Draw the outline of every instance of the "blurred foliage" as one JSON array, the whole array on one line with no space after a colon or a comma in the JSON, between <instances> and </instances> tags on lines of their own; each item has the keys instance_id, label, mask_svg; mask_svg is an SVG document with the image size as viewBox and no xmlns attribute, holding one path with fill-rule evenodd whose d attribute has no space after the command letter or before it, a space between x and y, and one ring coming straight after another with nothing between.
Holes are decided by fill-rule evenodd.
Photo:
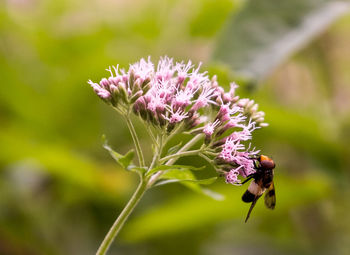
<instances>
[{"instance_id":1,"label":"blurred foliage","mask_svg":"<svg viewBox=\"0 0 350 255\"><path fill-rule=\"evenodd\" d=\"M247 206L236 206L240 202L241 190L235 189L227 185L223 186L217 187L221 192L226 194L227 198L223 201L219 201L211 200L191 194L184 198L180 197L164 205L159 205L129 223L124 232L125 238L131 241L147 239L163 236L165 234L171 234L186 231L200 227L204 224L208 226L236 218L243 218L246 213ZM297 179L285 179L279 178L279 202L279 213L285 214L291 205L296 206L299 204L304 204L328 196L329 189L325 180ZM257 209L255 214L272 214L270 212ZM245 226L243 221L236 225ZM292 189L295 191L293 193L285 192ZM302 186L298 189L294 189L297 186ZM263 201L259 207L262 208ZM288 200L288 204L283 202Z\"/></svg>"},{"instance_id":2,"label":"blurred foliage","mask_svg":"<svg viewBox=\"0 0 350 255\"><path fill-rule=\"evenodd\" d=\"M345 13L348 9L349 3L345 1L319 0L293 0L295 1L284 0L280 1L268 0L261 1L257 0L253 0L248 2L241 12L237 16L232 19L224 32L218 45L214 56L219 60L224 61L230 64L234 71L251 79L263 79L279 64L294 52L322 31L340 15Z\"/></svg>"},{"instance_id":3,"label":"blurred foliage","mask_svg":"<svg viewBox=\"0 0 350 255\"><path fill-rule=\"evenodd\" d=\"M103 70L110 65L126 66L141 57L151 55L153 60L165 54L180 60L202 61L212 74L218 74L219 82L227 87L231 80L240 81L239 95L252 97L266 113L266 119L270 126L255 132L254 145L277 162L276 176L277 206L274 211L266 210L260 200L247 224L242 223L249 207L239 200L245 188L226 185L220 177L210 188L226 196L224 201L215 201L200 194L191 193L178 184L174 184L153 188L145 196L111 250L110 254L339 254L349 254L350 232L349 210L350 128L350 50L350 15L345 16L329 27L338 14L345 12L346 4L337 5L332 1L207 0L203 1L168 0L118 1L77 0L73 1L8 0L0 2L0 74L2 85L0 98L0 254L94 254L98 245L136 186L136 176L121 169L102 147L101 135L106 134L112 147L125 154L131 149L131 138L122 119L97 98L86 83L88 79L96 80L107 73ZM203 160L195 157L187 157L177 164L192 162L195 167L207 166L205 170L196 172L196 177L202 179L211 178L215 173ZM299 25L311 20L318 29L297 29ZM145 133L141 133L142 145L146 148L150 144ZM209 59L217 53L228 65L217 63L218 58ZM178 144L184 137L176 137L172 145ZM296 40L285 43L292 33ZM136 123L138 130L143 130L140 123ZM254 60L265 64L256 66ZM288 7L287 12L279 11Z\"/></svg>"}]
</instances>

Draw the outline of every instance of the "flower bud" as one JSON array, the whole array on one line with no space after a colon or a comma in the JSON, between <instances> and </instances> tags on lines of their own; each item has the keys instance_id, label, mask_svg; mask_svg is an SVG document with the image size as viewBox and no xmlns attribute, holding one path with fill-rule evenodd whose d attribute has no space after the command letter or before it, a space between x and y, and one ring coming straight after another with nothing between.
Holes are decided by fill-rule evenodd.
<instances>
[{"instance_id":1,"label":"flower bud","mask_svg":"<svg viewBox=\"0 0 350 255\"><path fill-rule=\"evenodd\" d=\"M130 103L134 103L138 98L142 96L142 91L141 90L137 92L133 95L132 96L130 99Z\"/></svg>"},{"instance_id":2,"label":"flower bud","mask_svg":"<svg viewBox=\"0 0 350 255\"><path fill-rule=\"evenodd\" d=\"M198 113L194 113L192 116L187 118L185 124L186 122L186 129L189 130L195 127L200 124L201 124L201 120Z\"/></svg>"},{"instance_id":3,"label":"flower bud","mask_svg":"<svg viewBox=\"0 0 350 255\"><path fill-rule=\"evenodd\" d=\"M102 78L104 79L101 79L100 84L102 87L107 88L109 87L109 82L106 78Z\"/></svg>"},{"instance_id":4,"label":"flower bud","mask_svg":"<svg viewBox=\"0 0 350 255\"><path fill-rule=\"evenodd\" d=\"M242 108L246 107L246 106L249 101L249 99L243 98L245 99L240 99L237 103L238 106Z\"/></svg>"},{"instance_id":5,"label":"flower bud","mask_svg":"<svg viewBox=\"0 0 350 255\"><path fill-rule=\"evenodd\" d=\"M267 123L259 123L259 125L258 123L259 127L266 127L270 125Z\"/></svg>"},{"instance_id":6,"label":"flower bud","mask_svg":"<svg viewBox=\"0 0 350 255\"><path fill-rule=\"evenodd\" d=\"M132 95L138 92L139 91L143 92L142 91L141 88L141 84L140 80L137 79L134 84L132 89L131 92Z\"/></svg>"},{"instance_id":7,"label":"flower bud","mask_svg":"<svg viewBox=\"0 0 350 255\"><path fill-rule=\"evenodd\" d=\"M128 102L128 95L125 84L121 82L119 82L118 87L119 93L117 94L119 94L122 101L127 104Z\"/></svg>"},{"instance_id":8,"label":"flower bud","mask_svg":"<svg viewBox=\"0 0 350 255\"><path fill-rule=\"evenodd\" d=\"M250 100L246 105L245 107L248 109L251 109L255 103L254 100Z\"/></svg>"},{"instance_id":9,"label":"flower bud","mask_svg":"<svg viewBox=\"0 0 350 255\"><path fill-rule=\"evenodd\" d=\"M133 89L134 84L135 80L135 73L133 69L129 69L128 76L128 83L127 83L129 88L132 89Z\"/></svg>"},{"instance_id":10,"label":"flower bud","mask_svg":"<svg viewBox=\"0 0 350 255\"><path fill-rule=\"evenodd\" d=\"M149 82L146 84L143 83L142 89L143 93L144 96L148 91L149 91L151 87L151 83Z\"/></svg>"},{"instance_id":11,"label":"flower bud","mask_svg":"<svg viewBox=\"0 0 350 255\"><path fill-rule=\"evenodd\" d=\"M229 105L225 104L222 104L220 107L220 108L216 117L216 119L217 119L223 123L223 122L227 121L227 115L229 114L230 110Z\"/></svg>"}]
</instances>

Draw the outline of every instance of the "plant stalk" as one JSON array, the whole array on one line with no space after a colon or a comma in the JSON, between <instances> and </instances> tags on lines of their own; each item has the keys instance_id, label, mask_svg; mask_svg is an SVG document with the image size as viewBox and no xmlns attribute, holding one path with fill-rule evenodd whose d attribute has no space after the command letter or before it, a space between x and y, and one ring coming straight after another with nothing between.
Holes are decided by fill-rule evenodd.
<instances>
[{"instance_id":1,"label":"plant stalk","mask_svg":"<svg viewBox=\"0 0 350 255\"><path fill-rule=\"evenodd\" d=\"M147 184L148 183L143 180L142 179L139 185L131 198L112 226L109 231L105 237L98 250L95 255L105 255L111 244L123 226L129 216L144 194L147 189Z\"/></svg>"},{"instance_id":2,"label":"plant stalk","mask_svg":"<svg viewBox=\"0 0 350 255\"><path fill-rule=\"evenodd\" d=\"M186 156L198 155L202 150L200 149L196 150L189 151L179 152L175 154L164 157L160 159L160 163L162 163L169 160L173 158L176 158Z\"/></svg>"},{"instance_id":3,"label":"plant stalk","mask_svg":"<svg viewBox=\"0 0 350 255\"><path fill-rule=\"evenodd\" d=\"M194 137L188 142L175 154L176 156L170 159L163 165L169 165L167 166L174 164L176 161L181 155L181 154L185 152L198 142L203 136L203 134L199 134ZM162 174L162 171L158 171L151 177L148 183L148 187L152 187L152 186L158 179Z\"/></svg>"},{"instance_id":4,"label":"plant stalk","mask_svg":"<svg viewBox=\"0 0 350 255\"><path fill-rule=\"evenodd\" d=\"M143 176L139 185L131 198L112 226L101 244L96 254L97 255L105 255L111 244L136 206L148 188L152 186L162 173L163 172L159 171L151 177L151 179L146 181ZM170 158L164 165L171 165L181 156L185 155L185 152L193 146L197 142L204 136L200 134L193 138L180 149L177 154L173 155L174 157ZM134 141L139 160L141 166L144 166L144 161L142 152L137 135L134 128L132 123L128 116L125 116L126 121L131 133L132 137ZM156 156L155 160L159 159L162 149L163 143L161 140L161 144ZM191 150L188 154L193 153ZM155 162L151 164L154 165Z\"/></svg>"},{"instance_id":5,"label":"plant stalk","mask_svg":"<svg viewBox=\"0 0 350 255\"><path fill-rule=\"evenodd\" d=\"M139 163L141 167L144 167L145 165L143 154L138 137L132 122L130 119L131 118L127 115L125 116L124 116L128 127L130 131L133 141L135 145L136 151L138 157Z\"/></svg>"},{"instance_id":6,"label":"plant stalk","mask_svg":"<svg viewBox=\"0 0 350 255\"><path fill-rule=\"evenodd\" d=\"M181 148L176 154L179 154L188 150L189 149L199 141L204 135L202 134L198 134L194 137ZM167 162L166 161L165 165L170 165L174 164L179 157L179 156L172 158Z\"/></svg>"}]
</instances>

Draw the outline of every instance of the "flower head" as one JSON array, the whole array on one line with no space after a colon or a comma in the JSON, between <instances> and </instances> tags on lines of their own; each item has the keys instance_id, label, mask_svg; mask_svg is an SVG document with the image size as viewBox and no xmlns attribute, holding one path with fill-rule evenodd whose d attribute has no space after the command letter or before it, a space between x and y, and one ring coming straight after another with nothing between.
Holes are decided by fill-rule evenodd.
<instances>
[{"instance_id":1,"label":"flower head","mask_svg":"<svg viewBox=\"0 0 350 255\"><path fill-rule=\"evenodd\" d=\"M157 64L153 63L150 58L141 60L129 66L128 70L121 69L117 66L107 69L111 76L101 79L100 83L88 82L99 97L123 114L129 114L130 110L148 124L152 125L160 132L175 132L202 133L205 138L204 142L208 152L207 156L212 158L216 168L225 171L226 183L240 184L239 176L245 177L255 172L254 159L258 151L250 148L250 142L252 138L252 134L256 129L267 125L264 121L264 113L258 110L258 105L251 99L241 99L236 95L237 83L231 83L228 93L219 84L215 75L210 80L207 72L200 72L201 63L197 66L193 65L191 61L186 62L174 62L173 58L162 57Z\"/></svg>"}]
</instances>

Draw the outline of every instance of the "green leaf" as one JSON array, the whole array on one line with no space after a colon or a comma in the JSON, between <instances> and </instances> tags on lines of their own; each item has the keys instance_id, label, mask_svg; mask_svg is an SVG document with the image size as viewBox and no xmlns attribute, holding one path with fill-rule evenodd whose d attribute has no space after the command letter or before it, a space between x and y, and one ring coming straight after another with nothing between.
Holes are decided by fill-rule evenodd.
<instances>
[{"instance_id":1,"label":"green leaf","mask_svg":"<svg viewBox=\"0 0 350 255\"><path fill-rule=\"evenodd\" d=\"M190 169L185 169L171 169L166 171L161 175L159 179L170 179L180 181L188 181L195 182L199 182L202 180L197 180L195 176L191 171ZM213 178L216 179L216 177ZM213 182L209 183L210 184ZM210 179L212 179L211 177Z\"/></svg>"},{"instance_id":2,"label":"green leaf","mask_svg":"<svg viewBox=\"0 0 350 255\"><path fill-rule=\"evenodd\" d=\"M167 170L161 175L159 179L161 180L156 183L156 186L158 186L171 183L175 183L177 182L196 192L210 197L216 200L220 200L224 198L223 197L222 195L208 189L204 189L201 185L208 185L214 183L217 178L218 177L213 177L206 179L197 179L190 169L189 169L183 168L185 169L171 169Z\"/></svg>"},{"instance_id":3,"label":"green leaf","mask_svg":"<svg viewBox=\"0 0 350 255\"><path fill-rule=\"evenodd\" d=\"M135 153L133 152L135 151L131 150L127 152L124 156L120 157L118 162L125 168L127 168L130 164L133 158Z\"/></svg>"},{"instance_id":4,"label":"green leaf","mask_svg":"<svg viewBox=\"0 0 350 255\"><path fill-rule=\"evenodd\" d=\"M129 171L138 172L142 174L146 172L147 168L145 167L138 167L134 165L130 164L126 169Z\"/></svg>"},{"instance_id":5,"label":"green leaf","mask_svg":"<svg viewBox=\"0 0 350 255\"><path fill-rule=\"evenodd\" d=\"M282 0L278 1L274 0L250 0L243 8L229 23L216 46L214 55L214 59L230 65L234 72L242 76L256 80L263 79L276 67L284 60L327 28L336 18L345 13L349 8L349 3L344 1L316 0Z\"/></svg>"},{"instance_id":6,"label":"green leaf","mask_svg":"<svg viewBox=\"0 0 350 255\"><path fill-rule=\"evenodd\" d=\"M132 150L128 151L125 155L120 154L116 152L109 146L108 142L105 137L105 136L102 137L103 141L103 147L107 150L108 150L110 154L123 168L127 170L131 170L136 169L135 167L129 168L130 165L134 156L134 151Z\"/></svg>"}]
</instances>

